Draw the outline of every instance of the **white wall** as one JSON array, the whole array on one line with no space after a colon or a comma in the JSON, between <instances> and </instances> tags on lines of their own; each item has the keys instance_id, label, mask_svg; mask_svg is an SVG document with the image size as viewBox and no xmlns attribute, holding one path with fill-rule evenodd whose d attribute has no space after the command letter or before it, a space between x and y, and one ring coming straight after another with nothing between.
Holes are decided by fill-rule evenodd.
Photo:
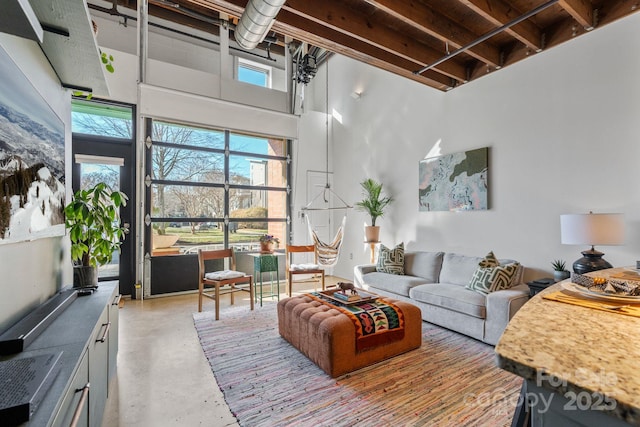
<instances>
[{"instance_id":1,"label":"white wall","mask_svg":"<svg viewBox=\"0 0 640 427\"><path fill-rule=\"evenodd\" d=\"M67 240L61 237L39 239L35 241L0 245L0 332L4 330L51 296L64 285L71 282L71 262L69 256ZM71 134L70 125L70 94L61 88L60 84L39 47L35 42L0 33L0 46L5 50L63 122L65 126L65 141L70 141ZM66 176L71 177L70 150L66 151ZM70 178L65 187L70 191Z\"/></svg>"},{"instance_id":2,"label":"white wall","mask_svg":"<svg viewBox=\"0 0 640 427\"><path fill-rule=\"evenodd\" d=\"M640 255L640 195L638 190L640 149L640 14L636 14L447 93L440 92L340 56L333 56L330 61L330 111L334 108L343 115L342 125L333 120L334 129L331 141L334 151L330 169L335 171L335 190L350 203L360 199L359 182L368 177L378 179L396 200L380 223L383 243L393 245L402 241L411 249L454 251L471 255L483 255L492 250L500 257L519 259L529 270L525 279L550 275L552 259L563 258L571 265L586 247L560 245L559 215L564 213L621 212L625 214L628 240L625 246L599 248L614 266L633 265ZM490 210L475 212L418 212L418 162L437 145L442 155L490 146ZM353 210L349 216L342 258L334 273L351 279L353 265L368 262L368 249L363 243L362 225L368 219L364 213ZM324 91L324 79L314 79L310 94ZM356 89L364 92L357 101L349 96ZM316 101L314 109L323 111Z\"/></svg>"}]
</instances>

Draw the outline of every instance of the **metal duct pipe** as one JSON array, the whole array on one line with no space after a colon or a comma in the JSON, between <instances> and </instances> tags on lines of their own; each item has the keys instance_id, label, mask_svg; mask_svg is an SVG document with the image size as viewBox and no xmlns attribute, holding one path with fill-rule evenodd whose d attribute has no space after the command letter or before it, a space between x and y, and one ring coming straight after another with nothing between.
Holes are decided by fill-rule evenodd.
<instances>
[{"instance_id":1,"label":"metal duct pipe","mask_svg":"<svg viewBox=\"0 0 640 427\"><path fill-rule=\"evenodd\" d=\"M252 50L262 41L269 30L275 17L285 2L285 0L249 0L249 1L243 13L235 30L235 38L238 44L243 48L248 50Z\"/></svg>"}]
</instances>

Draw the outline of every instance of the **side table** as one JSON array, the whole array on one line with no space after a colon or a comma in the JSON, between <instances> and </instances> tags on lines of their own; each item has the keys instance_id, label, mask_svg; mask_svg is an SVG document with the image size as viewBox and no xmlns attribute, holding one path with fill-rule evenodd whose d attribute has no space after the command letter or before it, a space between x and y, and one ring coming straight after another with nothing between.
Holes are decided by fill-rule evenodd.
<instances>
[{"instance_id":1,"label":"side table","mask_svg":"<svg viewBox=\"0 0 640 427\"><path fill-rule=\"evenodd\" d=\"M364 243L369 245L370 253L370 263L375 265L376 261L376 250L377 246L382 242L378 241L365 241Z\"/></svg>"},{"instance_id":2,"label":"side table","mask_svg":"<svg viewBox=\"0 0 640 427\"><path fill-rule=\"evenodd\" d=\"M556 283L553 278L543 278L541 279L537 279L533 281L527 283L530 289L530 298L550 286Z\"/></svg>"},{"instance_id":3,"label":"side table","mask_svg":"<svg viewBox=\"0 0 640 427\"><path fill-rule=\"evenodd\" d=\"M255 297L257 302L258 298L257 286L259 281L260 288L259 295L260 305L261 307L263 298L270 298L277 297L279 302L280 289L279 276L278 256L275 254L268 254L256 253L249 255L254 257L254 283L256 287ZM266 294L263 293L263 274L268 272L270 275L270 292ZM275 272L276 276L276 282L274 287L273 273Z\"/></svg>"}]
</instances>

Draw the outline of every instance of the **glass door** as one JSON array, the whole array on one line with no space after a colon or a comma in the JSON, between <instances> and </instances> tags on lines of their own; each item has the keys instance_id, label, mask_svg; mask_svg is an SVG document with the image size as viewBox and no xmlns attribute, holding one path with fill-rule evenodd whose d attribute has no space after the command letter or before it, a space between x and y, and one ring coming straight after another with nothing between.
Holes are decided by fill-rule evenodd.
<instances>
[{"instance_id":1,"label":"glass door","mask_svg":"<svg viewBox=\"0 0 640 427\"><path fill-rule=\"evenodd\" d=\"M120 184L121 178L121 170L124 165L124 159L115 157L87 156L89 155L76 154L74 161L79 165L80 182L79 189L85 190L92 187L101 182L105 183L114 191L123 191ZM99 266L98 271L98 276L99 280L115 280L119 279L120 259L120 253L116 252L113 256L111 263ZM125 221L120 218L125 229L130 230L131 223Z\"/></svg>"},{"instance_id":2,"label":"glass door","mask_svg":"<svg viewBox=\"0 0 640 427\"><path fill-rule=\"evenodd\" d=\"M125 207L121 207L119 212L121 223L130 230L122 243L120 253L115 253L110 264L99 267L99 281L119 280L120 293L127 295L135 295L135 209L136 205L135 188L135 152L134 113L133 106L78 100L72 102L72 156L73 160L72 173L72 191L91 187L100 182L106 182L111 188L124 192L129 199Z\"/></svg>"},{"instance_id":3,"label":"glass door","mask_svg":"<svg viewBox=\"0 0 640 427\"><path fill-rule=\"evenodd\" d=\"M122 244L120 253L115 253L110 264L99 267L98 274L99 281L114 280L120 280L120 292L124 294L132 294L135 278L133 253L135 233L132 232L135 223L133 219L135 203L132 181L130 177L135 169L131 162L129 150L117 145L113 146L107 145L98 150L95 143L84 141L74 141L74 159L72 184L74 192L80 189L85 189L93 186L99 182L106 182L112 189L124 192L129 199L126 206L120 209L120 218L123 225L130 230ZM99 152L104 154L105 149L111 153L121 152L119 157L91 154L85 154Z\"/></svg>"}]
</instances>

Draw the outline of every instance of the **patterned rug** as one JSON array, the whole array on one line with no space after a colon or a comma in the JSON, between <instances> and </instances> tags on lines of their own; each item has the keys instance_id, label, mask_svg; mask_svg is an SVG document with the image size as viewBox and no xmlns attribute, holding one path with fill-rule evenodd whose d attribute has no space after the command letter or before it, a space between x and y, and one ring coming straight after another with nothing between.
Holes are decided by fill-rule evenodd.
<instances>
[{"instance_id":1,"label":"patterned rug","mask_svg":"<svg viewBox=\"0 0 640 427\"><path fill-rule=\"evenodd\" d=\"M203 349L226 401L241 426L509 426L519 394L522 379L496 367L493 347L456 333L423 322L423 345L418 349L335 379L331 378L278 335L276 303L269 303L251 312L247 307L235 307L222 312L218 322L212 312L194 313L194 321Z\"/></svg>"}]
</instances>

